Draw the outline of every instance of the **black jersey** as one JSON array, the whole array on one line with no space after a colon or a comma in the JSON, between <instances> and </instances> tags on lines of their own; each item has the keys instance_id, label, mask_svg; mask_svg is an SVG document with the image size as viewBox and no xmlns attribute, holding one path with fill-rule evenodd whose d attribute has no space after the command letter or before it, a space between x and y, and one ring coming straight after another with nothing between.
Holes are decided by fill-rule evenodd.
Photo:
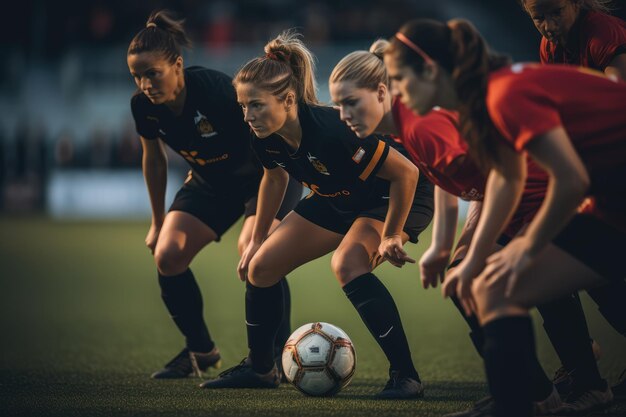
<instances>
[{"instance_id":1,"label":"black jersey","mask_svg":"<svg viewBox=\"0 0 626 417\"><path fill-rule=\"evenodd\" d=\"M381 136L371 136L360 140L339 117L338 111L333 108L300 103L298 115L302 130L302 139L298 150L292 150L280 136L274 134L264 139L253 136L253 147L263 165L268 169L280 167L287 171L290 175L319 196L327 198L335 208L344 211L353 211L388 203L389 182L375 176L388 154L390 144Z\"/></svg>"},{"instance_id":2,"label":"black jersey","mask_svg":"<svg viewBox=\"0 0 626 417\"><path fill-rule=\"evenodd\" d=\"M136 94L131 100L131 108L137 131L143 138L151 140L159 138L186 159L194 172L195 179L199 176L209 192L228 193L249 187L255 187L262 175L262 169L251 148L249 142L251 133L243 118L230 77L220 72L197 66L186 68L184 72L187 95L183 110L179 116L175 116L166 105L153 105L143 93Z\"/></svg>"}]
</instances>

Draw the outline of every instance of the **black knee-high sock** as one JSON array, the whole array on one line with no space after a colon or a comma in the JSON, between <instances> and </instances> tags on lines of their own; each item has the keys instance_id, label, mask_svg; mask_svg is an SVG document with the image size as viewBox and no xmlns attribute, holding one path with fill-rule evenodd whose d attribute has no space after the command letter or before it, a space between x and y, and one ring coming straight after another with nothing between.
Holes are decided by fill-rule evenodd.
<instances>
[{"instance_id":1,"label":"black knee-high sock","mask_svg":"<svg viewBox=\"0 0 626 417\"><path fill-rule=\"evenodd\" d=\"M390 363L391 369L399 371L402 376L414 378L420 381L419 376L413 364L410 351L397 308L391 295L386 288L374 274L368 273L356 278L343 287L344 292L355 307L370 332L384 352Z\"/></svg>"},{"instance_id":2,"label":"black knee-high sock","mask_svg":"<svg viewBox=\"0 0 626 417\"><path fill-rule=\"evenodd\" d=\"M483 353L484 339L483 330L478 321L475 315L469 316L466 315L462 306L459 300L456 296L450 296L451 299L458 310L472 331L469 334L471 340L478 354L482 357Z\"/></svg>"},{"instance_id":3,"label":"black knee-high sock","mask_svg":"<svg viewBox=\"0 0 626 417\"><path fill-rule=\"evenodd\" d=\"M189 350L197 352L210 352L214 347L214 343L211 338L203 317L203 302L201 293L193 274L189 268L186 271L178 275L172 276L164 276L159 273L159 284L161 288L161 296L173 320L186 339L186 345Z\"/></svg>"},{"instance_id":4,"label":"black knee-high sock","mask_svg":"<svg viewBox=\"0 0 626 417\"><path fill-rule=\"evenodd\" d=\"M533 384L533 391L532 396L534 401L541 401L547 398L552 393L552 383L546 375L542 367L535 356L533 356L532 366ZM484 341L484 332L477 319L474 315L468 317L465 313L457 297L452 295L451 299L469 326L471 330L469 334L471 340L480 356L483 357Z\"/></svg>"},{"instance_id":5,"label":"black knee-high sock","mask_svg":"<svg viewBox=\"0 0 626 417\"><path fill-rule=\"evenodd\" d=\"M626 281L622 280L616 280L606 285L589 290L587 292L598 306L600 312L613 328L621 334L626 337L626 303L623 302L626 300Z\"/></svg>"},{"instance_id":6,"label":"black knee-high sock","mask_svg":"<svg viewBox=\"0 0 626 417\"><path fill-rule=\"evenodd\" d=\"M291 333L290 317L291 307L290 289L286 277L279 281L283 288L283 302L284 310L282 319L275 338L274 355L276 358L280 358L284 346Z\"/></svg>"},{"instance_id":7,"label":"black knee-high sock","mask_svg":"<svg viewBox=\"0 0 626 417\"><path fill-rule=\"evenodd\" d=\"M248 340L248 345L250 349L249 356L254 370L259 373L267 373L274 367L274 345L277 332L283 318L284 305L283 290L283 284L280 282L270 287L265 288L257 287L247 282L246 289L246 320Z\"/></svg>"},{"instance_id":8,"label":"black knee-high sock","mask_svg":"<svg viewBox=\"0 0 626 417\"><path fill-rule=\"evenodd\" d=\"M515 316L496 319L483 326L485 335L484 358L489 388L495 402L495 415L499 417L525 417L533 415L532 398L532 359L535 354L535 349L532 322L528 316Z\"/></svg>"},{"instance_id":9,"label":"black knee-high sock","mask_svg":"<svg viewBox=\"0 0 626 417\"><path fill-rule=\"evenodd\" d=\"M578 294L574 294L537 307L544 320L544 327L565 369L573 373L573 386L575 391L580 392L590 389L599 389L604 388L605 384L599 373L596 361L593 352L587 325Z\"/></svg>"}]
</instances>

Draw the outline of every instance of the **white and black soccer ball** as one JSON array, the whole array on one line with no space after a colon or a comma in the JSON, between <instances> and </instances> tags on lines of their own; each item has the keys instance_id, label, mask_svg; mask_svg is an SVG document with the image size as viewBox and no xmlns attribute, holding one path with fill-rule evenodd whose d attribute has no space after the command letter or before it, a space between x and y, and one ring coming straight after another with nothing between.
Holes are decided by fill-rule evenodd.
<instances>
[{"instance_id":1,"label":"white and black soccer ball","mask_svg":"<svg viewBox=\"0 0 626 417\"><path fill-rule=\"evenodd\" d=\"M348 385L354 375L356 364L356 355L352 342L346 333L338 327L327 323L319 322L304 325L294 331L285 344L282 356L283 371L288 381L305 394L313 396L329 396L335 394Z\"/></svg>"}]
</instances>

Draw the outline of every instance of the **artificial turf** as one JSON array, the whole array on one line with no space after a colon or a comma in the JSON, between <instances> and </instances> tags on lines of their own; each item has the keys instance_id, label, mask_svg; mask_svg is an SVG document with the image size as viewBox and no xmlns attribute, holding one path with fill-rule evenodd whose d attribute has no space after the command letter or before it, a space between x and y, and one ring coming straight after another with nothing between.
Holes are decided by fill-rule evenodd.
<instances>
[{"instance_id":1,"label":"artificial turf","mask_svg":"<svg viewBox=\"0 0 626 417\"><path fill-rule=\"evenodd\" d=\"M328 256L300 268L289 275L292 294L292 328L312 321L326 321L342 327L351 337L357 350L357 372L350 386L333 398L307 398L286 383L276 390L201 390L197 386L201 380L157 381L147 377L180 350L183 343L161 302L153 260L143 241L149 225L145 222L61 222L39 217L2 217L0 247L0 416L134 416L138 415L215 416L437 416L469 407L473 401L486 394L482 365L469 340L466 326L451 303L442 299L438 289L425 291L419 285L417 265L410 265L400 270L385 264L376 271L396 300L412 350L413 357L426 387L425 399L414 401L376 401L372 396L383 387L387 377L386 360L331 274ZM204 295L205 317L209 328L222 353L225 368L237 364L246 354L243 287L234 274L238 258L236 253L237 225L223 237L222 242L208 246L191 265ZM593 304L583 295L591 333L604 350L599 369L613 383L626 364L626 342L604 322ZM539 356L549 373L559 365L540 326L540 320L535 320ZM431 240L427 231L418 245L408 245L409 253L418 258ZM617 403L607 415L626 415L626 403Z\"/></svg>"}]
</instances>

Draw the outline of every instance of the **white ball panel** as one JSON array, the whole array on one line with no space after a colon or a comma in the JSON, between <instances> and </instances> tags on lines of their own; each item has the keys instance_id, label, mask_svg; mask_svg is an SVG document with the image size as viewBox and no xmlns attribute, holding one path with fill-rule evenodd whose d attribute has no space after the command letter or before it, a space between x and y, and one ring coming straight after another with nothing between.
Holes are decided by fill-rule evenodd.
<instances>
[{"instance_id":1,"label":"white ball panel","mask_svg":"<svg viewBox=\"0 0 626 417\"><path fill-rule=\"evenodd\" d=\"M304 367L313 366L325 366L330 356L332 346L330 342L322 336L315 333L311 333L300 339L296 345L296 348L302 364Z\"/></svg>"},{"instance_id":2,"label":"white ball panel","mask_svg":"<svg viewBox=\"0 0 626 417\"><path fill-rule=\"evenodd\" d=\"M355 365L355 358L353 352L351 348L346 346L337 346L335 352L335 354L331 363L329 366L341 379L348 377L353 372Z\"/></svg>"},{"instance_id":3,"label":"white ball panel","mask_svg":"<svg viewBox=\"0 0 626 417\"><path fill-rule=\"evenodd\" d=\"M318 370L307 370L298 384L299 387L308 394L313 395L323 395L335 387L337 383L322 369Z\"/></svg>"},{"instance_id":4,"label":"white ball panel","mask_svg":"<svg viewBox=\"0 0 626 417\"><path fill-rule=\"evenodd\" d=\"M296 362L294 357L295 349L291 348L283 349L282 360L283 371L286 377L290 382L293 381L299 369L298 363Z\"/></svg>"}]
</instances>

